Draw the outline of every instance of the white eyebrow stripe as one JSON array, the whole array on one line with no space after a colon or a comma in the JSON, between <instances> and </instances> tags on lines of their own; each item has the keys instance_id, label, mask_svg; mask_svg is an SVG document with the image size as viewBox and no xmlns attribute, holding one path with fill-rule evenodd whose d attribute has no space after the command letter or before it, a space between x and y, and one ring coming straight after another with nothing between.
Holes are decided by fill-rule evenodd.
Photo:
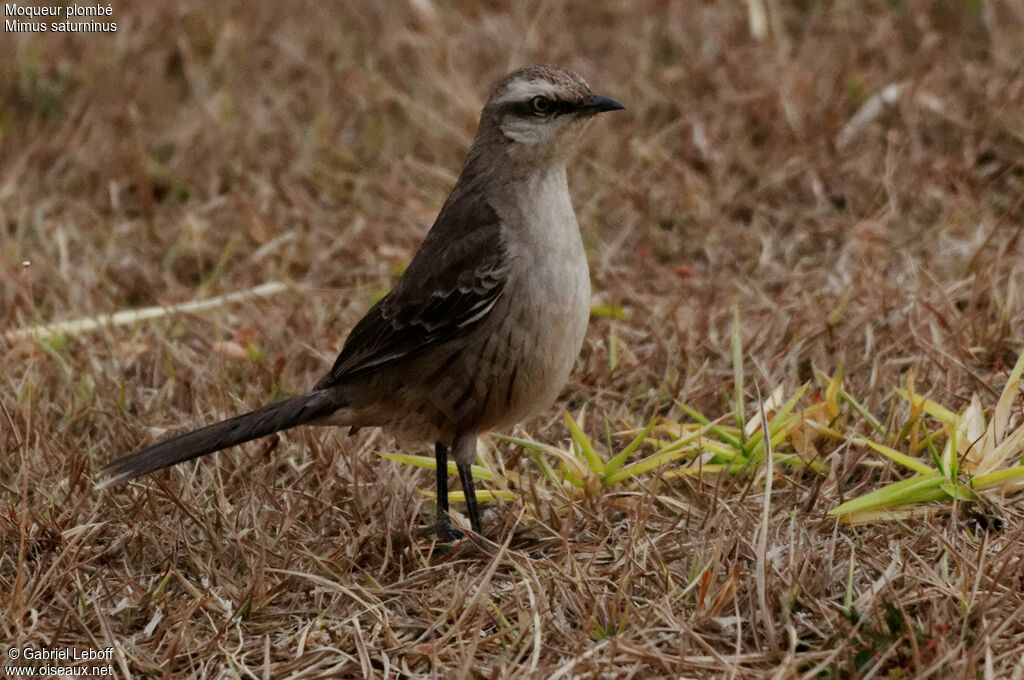
<instances>
[{"instance_id":1,"label":"white eyebrow stripe","mask_svg":"<svg viewBox=\"0 0 1024 680\"><path fill-rule=\"evenodd\" d=\"M501 104L516 101L525 101L535 96L542 95L552 99L558 99L558 89L556 85L545 79L533 79L527 80L516 81L510 84L506 93L497 99L496 103Z\"/></svg>"}]
</instances>

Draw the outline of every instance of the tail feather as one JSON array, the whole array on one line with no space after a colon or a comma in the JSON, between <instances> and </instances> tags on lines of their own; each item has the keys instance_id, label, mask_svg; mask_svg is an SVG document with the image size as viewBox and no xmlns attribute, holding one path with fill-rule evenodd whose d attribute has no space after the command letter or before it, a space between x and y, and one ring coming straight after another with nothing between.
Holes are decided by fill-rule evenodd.
<instances>
[{"instance_id":1,"label":"tail feather","mask_svg":"<svg viewBox=\"0 0 1024 680\"><path fill-rule=\"evenodd\" d=\"M169 439L140 450L109 463L100 471L101 481L95 485L97 489L127 481L149 473L312 421L330 414L339 408L338 402L323 390L285 399L244 414Z\"/></svg>"}]
</instances>

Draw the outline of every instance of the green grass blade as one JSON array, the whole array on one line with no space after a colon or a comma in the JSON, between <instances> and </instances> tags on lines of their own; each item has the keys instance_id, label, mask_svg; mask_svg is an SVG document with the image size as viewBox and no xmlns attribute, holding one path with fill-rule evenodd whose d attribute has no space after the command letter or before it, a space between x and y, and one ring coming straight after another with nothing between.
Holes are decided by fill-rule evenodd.
<instances>
[{"instance_id":1,"label":"green grass blade","mask_svg":"<svg viewBox=\"0 0 1024 680\"><path fill-rule=\"evenodd\" d=\"M862 510L869 510L906 505L948 498L946 492L939 488L948 481L942 476L933 474L929 476L914 477L910 479L897 482L855 499L849 501L829 511L829 514L835 516L852 514Z\"/></svg>"},{"instance_id":2,"label":"green grass blade","mask_svg":"<svg viewBox=\"0 0 1024 680\"><path fill-rule=\"evenodd\" d=\"M605 485L611 485L691 454L697 450L697 444L706 433L707 425L673 441L661 448L657 453L619 469L606 478Z\"/></svg>"},{"instance_id":3,"label":"green grass blade","mask_svg":"<svg viewBox=\"0 0 1024 680\"><path fill-rule=\"evenodd\" d=\"M608 318L616 320L623 320L627 318L627 313L621 306L615 305L595 305L591 307L591 316L599 318Z\"/></svg>"},{"instance_id":4,"label":"green grass blade","mask_svg":"<svg viewBox=\"0 0 1024 680\"><path fill-rule=\"evenodd\" d=\"M937 471L919 460L906 455L885 445L879 444L867 439L860 438L852 440L862 445L867 445L894 461L922 475L936 475Z\"/></svg>"},{"instance_id":5,"label":"green grass blade","mask_svg":"<svg viewBox=\"0 0 1024 680\"><path fill-rule=\"evenodd\" d=\"M578 488L584 488L584 483L578 476L574 474L564 462L560 462L559 467L563 479Z\"/></svg>"},{"instance_id":6,"label":"green grass blade","mask_svg":"<svg viewBox=\"0 0 1024 680\"><path fill-rule=\"evenodd\" d=\"M604 481L605 485L609 486L657 468L689 455L696 449L695 443L693 448L688 450L683 449L666 453L657 453L620 469L614 473L606 477Z\"/></svg>"},{"instance_id":7,"label":"green grass blade","mask_svg":"<svg viewBox=\"0 0 1024 680\"><path fill-rule=\"evenodd\" d=\"M547 459L543 456L539 450L532 448L525 448L527 455L537 466L548 481L557 487L561 485L561 481L549 463Z\"/></svg>"},{"instance_id":8,"label":"green grass blade","mask_svg":"<svg viewBox=\"0 0 1024 680\"><path fill-rule=\"evenodd\" d=\"M653 445L657 447L657 452L662 454L676 451L682 449L692 449L692 442L696 439L700 440L700 444L716 444L720 447L726 447L730 452L730 456L734 456L738 455L744 457L742 448L737 448L724 444L707 436L714 429L714 425L706 425L690 431L667 443L656 440L649 440Z\"/></svg>"},{"instance_id":9,"label":"green grass blade","mask_svg":"<svg viewBox=\"0 0 1024 680\"><path fill-rule=\"evenodd\" d=\"M742 453L742 449L737 449L711 439L705 439L701 443L703 449L713 454L716 459L711 462L719 462L719 458L727 462L734 462L746 466L750 464L750 459Z\"/></svg>"},{"instance_id":10,"label":"green grass blade","mask_svg":"<svg viewBox=\"0 0 1024 680\"><path fill-rule=\"evenodd\" d=\"M776 411L769 425L769 431L772 432L774 423L779 420L787 417L792 411L796 404L809 388L811 382L806 382L788 399ZM822 408L823 404L809 407L813 409L818 408Z\"/></svg>"},{"instance_id":11,"label":"green grass blade","mask_svg":"<svg viewBox=\"0 0 1024 680\"><path fill-rule=\"evenodd\" d=\"M717 474L723 472L735 474L743 470L745 466L740 464L718 463L705 463L701 464L694 464L678 470L674 470L664 473L664 477L674 477L697 476L704 474Z\"/></svg>"},{"instance_id":12,"label":"green grass blade","mask_svg":"<svg viewBox=\"0 0 1024 680\"><path fill-rule=\"evenodd\" d=\"M434 457L403 454L378 453L379 456L397 462L408 465L432 470L436 470L436 461ZM476 465L472 465L471 468L473 478L480 479L487 481L493 480L494 476L493 472L486 468ZM447 465L449 474L457 474L458 470L455 461L448 461Z\"/></svg>"},{"instance_id":13,"label":"green grass blade","mask_svg":"<svg viewBox=\"0 0 1024 680\"><path fill-rule=\"evenodd\" d=\"M710 426L707 432L727 443L738 450L743 450L743 445L739 439L729 434L698 411L687 405L677 401L676 404L692 419L703 426Z\"/></svg>"},{"instance_id":14,"label":"green grass blade","mask_svg":"<svg viewBox=\"0 0 1024 680\"><path fill-rule=\"evenodd\" d=\"M792 428L801 421L797 418L790 418L791 411L810 386L809 382L804 385L776 410L768 425L770 443L774 446L780 443ZM763 434L760 429L747 441L750 458L760 461L763 457L764 449ZM810 407L812 409L822 408L823 404Z\"/></svg>"},{"instance_id":15,"label":"green grass blade","mask_svg":"<svg viewBox=\"0 0 1024 680\"><path fill-rule=\"evenodd\" d=\"M968 502L976 501L978 497L970 488L962 486L953 482L947 482L940 487L950 498L961 501Z\"/></svg>"},{"instance_id":16,"label":"green grass blade","mask_svg":"<svg viewBox=\"0 0 1024 680\"><path fill-rule=\"evenodd\" d=\"M935 402L918 394L912 394L907 390L898 388L894 391L913 405L921 405L925 413L944 423L954 423L958 420L958 415Z\"/></svg>"},{"instance_id":17,"label":"green grass blade","mask_svg":"<svg viewBox=\"0 0 1024 680\"><path fill-rule=\"evenodd\" d=\"M1024 479L1024 467L1016 466L1016 467L1000 470L977 476L971 480L971 487L977 490L986 490L998 487L1009 482L1014 482Z\"/></svg>"},{"instance_id":18,"label":"green grass blade","mask_svg":"<svg viewBox=\"0 0 1024 680\"><path fill-rule=\"evenodd\" d=\"M577 445L582 456L586 461L591 471L596 475L600 475L604 467L604 462L594 448L592 443L588 436L584 433L568 411L565 411L563 415L570 432L573 442Z\"/></svg>"},{"instance_id":19,"label":"green grass blade","mask_svg":"<svg viewBox=\"0 0 1024 680\"><path fill-rule=\"evenodd\" d=\"M885 437L885 427L864 407L851 395L840 387L838 393L840 398L850 405L863 419L867 421L875 432L881 436Z\"/></svg>"},{"instance_id":20,"label":"green grass blade","mask_svg":"<svg viewBox=\"0 0 1024 680\"><path fill-rule=\"evenodd\" d=\"M848 436L833 428L823 425L812 420L808 420L804 423L820 435L826 436L836 441L843 442L848 440Z\"/></svg>"},{"instance_id":21,"label":"green grass blade","mask_svg":"<svg viewBox=\"0 0 1024 680\"><path fill-rule=\"evenodd\" d=\"M624 449L609 460L605 465L602 471L602 479L606 482L608 476L613 474L620 469L625 462L641 445L652 431L659 421L659 417L655 416L649 422L645 429L638 434Z\"/></svg>"},{"instance_id":22,"label":"green grass blade","mask_svg":"<svg viewBox=\"0 0 1024 680\"><path fill-rule=\"evenodd\" d=\"M480 502L488 502L496 500L510 501L515 500L518 496L513 492L506 490L477 489L475 492L476 499ZM450 502L465 502L465 493L462 491L449 491L448 498ZM425 490L417 489L418 493L426 497L436 500L436 493Z\"/></svg>"},{"instance_id":23,"label":"green grass blade","mask_svg":"<svg viewBox=\"0 0 1024 680\"><path fill-rule=\"evenodd\" d=\"M735 389L734 402L734 415L740 432L741 442L745 442L746 438L744 433L745 419L743 352L739 310L738 305L733 303L733 319L731 345Z\"/></svg>"},{"instance_id":24,"label":"green grass blade","mask_svg":"<svg viewBox=\"0 0 1024 680\"><path fill-rule=\"evenodd\" d=\"M912 453L917 453L926 448L938 468L941 464L941 455L935 446L937 437L945 436L943 430L940 428L934 431L930 431L923 422L918 421L918 425L923 432L923 436L918 446Z\"/></svg>"},{"instance_id":25,"label":"green grass blade","mask_svg":"<svg viewBox=\"0 0 1024 680\"><path fill-rule=\"evenodd\" d=\"M554 452L563 453L556 447L527 439L494 433L491 436L503 441L520 446L528 450L539 452L550 453Z\"/></svg>"}]
</instances>

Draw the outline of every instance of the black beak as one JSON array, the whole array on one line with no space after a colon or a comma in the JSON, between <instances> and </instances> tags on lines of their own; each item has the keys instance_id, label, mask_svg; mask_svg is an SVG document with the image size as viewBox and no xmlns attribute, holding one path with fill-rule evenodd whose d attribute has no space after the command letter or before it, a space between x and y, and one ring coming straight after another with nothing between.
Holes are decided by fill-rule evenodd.
<instances>
[{"instance_id":1,"label":"black beak","mask_svg":"<svg viewBox=\"0 0 1024 680\"><path fill-rule=\"evenodd\" d=\"M591 94L581 103L576 107L576 111L585 115L593 115L602 112L626 109L622 104L612 98L600 95Z\"/></svg>"}]
</instances>

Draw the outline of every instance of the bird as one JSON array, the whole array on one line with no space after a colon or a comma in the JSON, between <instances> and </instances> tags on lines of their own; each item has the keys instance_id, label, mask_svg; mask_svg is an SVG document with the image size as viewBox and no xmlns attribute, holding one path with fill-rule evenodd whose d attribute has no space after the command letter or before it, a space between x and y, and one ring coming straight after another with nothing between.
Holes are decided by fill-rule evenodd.
<instances>
[{"instance_id":1,"label":"bird","mask_svg":"<svg viewBox=\"0 0 1024 680\"><path fill-rule=\"evenodd\" d=\"M306 424L385 428L403 444L434 445L437 493L435 535L446 542L464 536L451 522L448 498L448 457L453 457L464 493L471 530L483 534L471 471L480 434L510 427L552 405L565 385L583 343L590 314L590 278L586 254L568 188L566 167L594 115L626 108L613 98L594 93L582 76L558 66L534 65L514 70L497 83L482 110L476 133L454 186L414 257L388 294L375 303L350 331L331 369L305 393L280 400L244 414L166 439L113 461L99 471L99 489L284 430Z\"/></svg>"}]
</instances>

